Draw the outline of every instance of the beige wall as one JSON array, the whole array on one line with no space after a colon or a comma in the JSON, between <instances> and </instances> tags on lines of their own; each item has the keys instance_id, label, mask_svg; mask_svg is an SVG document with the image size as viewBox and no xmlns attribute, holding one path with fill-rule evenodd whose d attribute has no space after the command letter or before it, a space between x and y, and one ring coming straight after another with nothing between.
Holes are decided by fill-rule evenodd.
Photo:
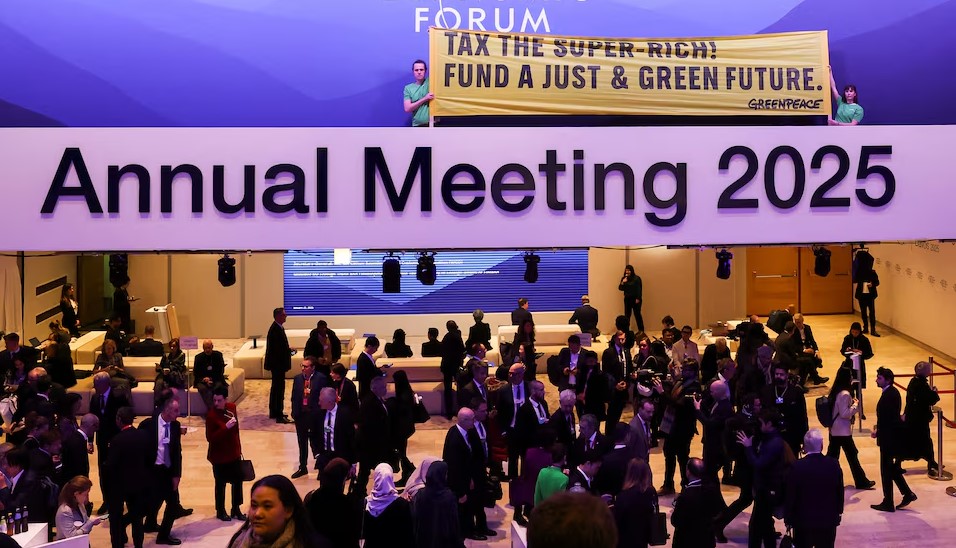
<instances>
[{"instance_id":1,"label":"beige wall","mask_svg":"<svg viewBox=\"0 0 956 548\"><path fill-rule=\"evenodd\" d=\"M49 256L32 256L28 254L24 257L23 278L23 332L20 339L24 342L33 336L44 340L50 333L48 326L50 321L61 318L60 314L39 323L36 322L36 315L58 305L60 296L60 289L51 290L41 295L36 295L36 287L54 280L62 276L66 276L69 282L76 283L76 267L77 263L75 254L68 254Z\"/></svg>"},{"instance_id":2,"label":"beige wall","mask_svg":"<svg viewBox=\"0 0 956 548\"><path fill-rule=\"evenodd\" d=\"M697 326L697 303L698 285L696 261L696 251L689 249L668 249L664 246L650 248L633 248L628 251L628 262L642 279L643 287L643 302L642 313L645 323L645 329L650 335L660 336L661 318L666 315L672 315L678 327L686 324ZM616 272L615 289L623 272L623 267ZM617 314L623 314L623 300L619 299Z\"/></svg>"},{"instance_id":3,"label":"beige wall","mask_svg":"<svg viewBox=\"0 0 956 548\"><path fill-rule=\"evenodd\" d=\"M155 255L129 255L128 271L131 281L128 291L131 295L140 299L131 303L131 316L135 323L136 330L141 334L147 324L155 324L156 319L146 313L146 309L156 306L162 306L172 302L169 291L170 279L169 267L171 256L164 254ZM160 332L157 330L157 338Z\"/></svg>"},{"instance_id":4,"label":"beige wall","mask_svg":"<svg viewBox=\"0 0 956 548\"><path fill-rule=\"evenodd\" d=\"M951 326L956 325L956 244L931 242L922 247L912 244L884 244L870 247L870 252L876 260L875 268L880 278L879 294L875 305L877 321L887 325L949 356L956 356L956 338L952 334Z\"/></svg>"},{"instance_id":5,"label":"beige wall","mask_svg":"<svg viewBox=\"0 0 956 548\"><path fill-rule=\"evenodd\" d=\"M727 248L733 254L731 276L728 280L722 280L716 277L717 262L714 249L708 249L696 252L699 271L699 281L698 326L705 327L716 322L734 319L743 319L746 315L747 281L746 248Z\"/></svg>"}]
</instances>

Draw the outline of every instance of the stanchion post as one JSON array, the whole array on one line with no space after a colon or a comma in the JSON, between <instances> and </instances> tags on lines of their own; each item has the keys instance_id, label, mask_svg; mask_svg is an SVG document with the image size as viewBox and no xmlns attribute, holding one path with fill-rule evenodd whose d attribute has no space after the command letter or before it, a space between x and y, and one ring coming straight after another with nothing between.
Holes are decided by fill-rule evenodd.
<instances>
[{"instance_id":1,"label":"stanchion post","mask_svg":"<svg viewBox=\"0 0 956 548\"><path fill-rule=\"evenodd\" d=\"M951 481L953 477L952 473L944 470L943 461L943 434L944 430L943 426L945 422L941 407L933 407L934 411L936 412L938 424L937 441L937 474L935 475L930 474L929 478L939 481Z\"/></svg>"}]
</instances>

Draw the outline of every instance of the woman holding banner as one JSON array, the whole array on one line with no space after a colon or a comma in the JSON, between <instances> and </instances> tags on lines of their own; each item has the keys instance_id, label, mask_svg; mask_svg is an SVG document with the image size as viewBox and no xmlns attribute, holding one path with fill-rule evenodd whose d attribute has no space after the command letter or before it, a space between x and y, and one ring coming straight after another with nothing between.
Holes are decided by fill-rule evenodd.
<instances>
[{"instance_id":1,"label":"woman holding banner","mask_svg":"<svg viewBox=\"0 0 956 548\"><path fill-rule=\"evenodd\" d=\"M832 68L828 67L830 71L830 80L831 90L835 100L837 100L837 106L835 114L829 121L829 125L842 126L853 126L857 125L862 121L864 114L864 110L858 103L858 98L856 86L851 84L845 86L842 95L838 90L832 72Z\"/></svg>"}]
</instances>

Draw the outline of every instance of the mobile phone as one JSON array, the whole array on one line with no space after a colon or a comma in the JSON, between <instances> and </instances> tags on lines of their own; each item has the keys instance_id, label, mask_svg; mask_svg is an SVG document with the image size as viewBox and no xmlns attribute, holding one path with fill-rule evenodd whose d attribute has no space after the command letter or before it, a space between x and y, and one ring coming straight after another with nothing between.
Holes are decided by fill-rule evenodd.
<instances>
[{"instance_id":1,"label":"mobile phone","mask_svg":"<svg viewBox=\"0 0 956 548\"><path fill-rule=\"evenodd\" d=\"M109 513L106 513L99 516L96 516L97 519L106 520L110 519L109 518Z\"/></svg>"}]
</instances>

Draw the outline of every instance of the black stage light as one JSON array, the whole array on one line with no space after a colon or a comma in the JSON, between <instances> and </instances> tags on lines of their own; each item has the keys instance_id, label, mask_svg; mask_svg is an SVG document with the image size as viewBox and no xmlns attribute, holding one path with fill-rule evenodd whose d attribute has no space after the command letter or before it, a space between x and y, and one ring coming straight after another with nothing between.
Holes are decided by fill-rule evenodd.
<instances>
[{"instance_id":1,"label":"black stage light","mask_svg":"<svg viewBox=\"0 0 956 548\"><path fill-rule=\"evenodd\" d=\"M729 279L731 275L731 261L733 254L725 249L722 249L716 253L716 258L718 262L716 273L716 277L720 279Z\"/></svg>"},{"instance_id":2,"label":"black stage light","mask_svg":"<svg viewBox=\"0 0 956 548\"><path fill-rule=\"evenodd\" d=\"M437 277L437 271L434 258L436 254L433 252L426 251L420 253L416 273L416 277L422 285L434 285Z\"/></svg>"},{"instance_id":3,"label":"black stage light","mask_svg":"<svg viewBox=\"0 0 956 548\"><path fill-rule=\"evenodd\" d=\"M394 252L389 252L383 263L382 270L382 275L383 293L400 293L401 289L401 267L399 259L395 257Z\"/></svg>"},{"instance_id":4,"label":"black stage light","mask_svg":"<svg viewBox=\"0 0 956 548\"><path fill-rule=\"evenodd\" d=\"M218 264L218 282L224 287L228 287L234 285L236 282L236 271L235 269L236 259L229 257L227 253L223 258L219 259Z\"/></svg>"},{"instance_id":5,"label":"black stage light","mask_svg":"<svg viewBox=\"0 0 956 548\"><path fill-rule=\"evenodd\" d=\"M822 246L812 248L815 257L814 268L814 273L818 276L825 277L831 272L831 252L826 248Z\"/></svg>"},{"instance_id":6,"label":"black stage light","mask_svg":"<svg viewBox=\"0 0 956 548\"><path fill-rule=\"evenodd\" d=\"M124 285L130 281L128 273L128 254L111 254L109 257L109 281L114 287L118 288Z\"/></svg>"},{"instance_id":7,"label":"black stage light","mask_svg":"<svg viewBox=\"0 0 956 548\"><path fill-rule=\"evenodd\" d=\"M539 277L538 264L541 258L532 252L530 252L524 255L524 261L526 265L526 268L524 276L524 280L529 283L536 283Z\"/></svg>"}]
</instances>

